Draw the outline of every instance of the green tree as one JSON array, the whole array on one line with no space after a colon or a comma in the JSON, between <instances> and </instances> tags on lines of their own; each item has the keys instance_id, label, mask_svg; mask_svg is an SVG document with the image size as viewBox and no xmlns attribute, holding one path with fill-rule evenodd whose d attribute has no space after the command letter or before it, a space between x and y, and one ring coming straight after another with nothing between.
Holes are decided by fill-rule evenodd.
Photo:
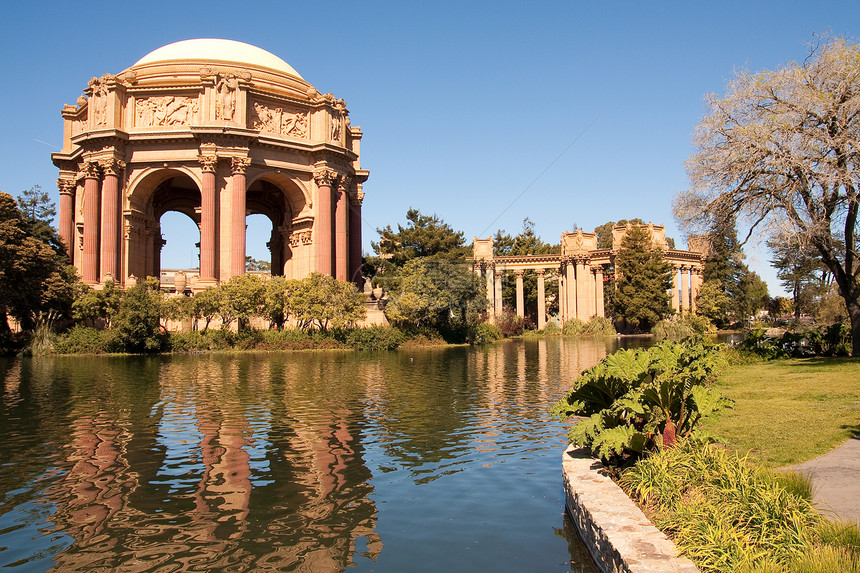
<instances>
[{"instance_id":1,"label":"green tree","mask_svg":"<svg viewBox=\"0 0 860 573\"><path fill-rule=\"evenodd\" d=\"M238 320L238 329L242 331L248 329L250 319L255 316L261 316L265 292L265 286L262 279L255 275L236 275L218 287L221 291L219 314L222 318L223 328L227 328L234 320Z\"/></svg>"},{"instance_id":2,"label":"green tree","mask_svg":"<svg viewBox=\"0 0 860 573\"><path fill-rule=\"evenodd\" d=\"M114 281L106 281L101 290L97 290L81 283L79 285L74 302L72 303L73 317L77 320L89 321L91 325L95 327L98 320L103 320L105 328L110 328L112 319L116 314L120 306L123 292L115 286Z\"/></svg>"},{"instance_id":3,"label":"green tree","mask_svg":"<svg viewBox=\"0 0 860 573\"><path fill-rule=\"evenodd\" d=\"M816 299L827 280L829 272L822 264L817 254L810 245L806 245L795 236L789 233L782 233L768 240L767 244L773 254L773 258L770 262L775 269L783 287L792 293L793 309L795 318L799 318L804 313L812 314L816 306Z\"/></svg>"},{"instance_id":4,"label":"green tree","mask_svg":"<svg viewBox=\"0 0 860 573\"><path fill-rule=\"evenodd\" d=\"M153 276L126 290L113 321L113 328L117 334L117 342L124 351L131 353L154 353L160 351L165 340L161 332L160 324L163 295L158 287L158 281Z\"/></svg>"},{"instance_id":5,"label":"green tree","mask_svg":"<svg viewBox=\"0 0 860 573\"><path fill-rule=\"evenodd\" d=\"M722 324L725 320L729 303L729 299L721 282L713 279L702 282L696 301L696 314L707 318L716 324Z\"/></svg>"},{"instance_id":6,"label":"green tree","mask_svg":"<svg viewBox=\"0 0 860 573\"><path fill-rule=\"evenodd\" d=\"M390 225L376 231L380 234L380 241L371 244L378 257L378 261L384 261L384 265L392 265L399 268L412 259L423 257L431 257L444 260L463 260L468 254L463 233L454 230L435 215L429 216L421 214L419 210L410 208L406 213L407 222L406 227L398 224L395 232Z\"/></svg>"},{"instance_id":7,"label":"green tree","mask_svg":"<svg viewBox=\"0 0 860 573\"><path fill-rule=\"evenodd\" d=\"M741 298L735 304L737 310L742 318L754 317L759 311L766 308L770 299L766 282L760 278L758 274L750 270L742 276L740 286Z\"/></svg>"},{"instance_id":8,"label":"green tree","mask_svg":"<svg viewBox=\"0 0 860 573\"><path fill-rule=\"evenodd\" d=\"M263 313L278 330L282 330L288 313L288 307L289 293L296 281L291 281L282 276L273 276L265 285L265 290L263 300Z\"/></svg>"},{"instance_id":9,"label":"green tree","mask_svg":"<svg viewBox=\"0 0 860 573\"><path fill-rule=\"evenodd\" d=\"M671 314L669 290L672 288L671 267L663 258L661 250L655 247L646 228L639 226L631 226L627 230L618 253L615 258L616 280L616 290L612 299L612 314L628 328L648 332L655 323Z\"/></svg>"},{"instance_id":10,"label":"green tree","mask_svg":"<svg viewBox=\"0 0 860 573\"><path fill-rule=\"evenodd\" d=\"M469 264L451 261L437 261L424 258L408 262L401 271L397 289L392 291L386 309L386 315L392 323L404 327L428 327L449 335L478 323L486 308L487 301L483 283L472 271Z\"/></svg>"},{"instance_id":11,"label":"green tree","mask_svg":"<svg viewBox=\"0 0 860 573\"><path fill-rule=\"evenodd\" d=\"M246 257L246 271L250 272L255 271L271 271L271 265L270 261L260 260L255 259L248 255Z\"/></svg>"},{"instance_id":12,"label":"green tree","mask_svg":"<svg viewBox=\"0 0 860 573\"><path fill-rule=\"evenodd\" d=\"M58 260L56 251L47 244L32 235L30 226L20 211L15 201L10 195L0 192L0 335L9 332L7 316L12 315L27 329L32 328L37 313L50 310L52 302L45 284L52 278L61 279L62 268Z\"/></svg>"},{"instance_id":13,"label":"green tree","mask_svg":"<svg viewBox=\"0 0 860 573\"><path fill-rule=\"evenodd\" d=\"M203 331L207 330L212 320L218 315L222 305L222 290L217 287L211 286L195 294L191 299L191 314L193 321L193 329L198 330L198 320L205 320Z\"/></svg>"},{"instance_id":14,"label":"green tree","mask_svg":"<svg viewBox=\"0 0 860 573\"><path fill-rule=\"evenodd\" d=\"M791 233L802 243L810 246L833 275L850 317L854 356L860 356L860 262L857 221L860 210L860 155L856 151L860 142L860 115L855 111L860 94L860 46L838 39L815 46L801 63L790 63L778 70L756 73L740 72L730 84L724 97L708 96L710 110L696 130L696 151L687 164L693 187L675 200L674 211L684 227L717 227L742 215L750 221L750 233L765 230L770 234Z\"/></svg>"},{"instance_id":15,"label":"green tree","mask_svg":"<svg viewBox=\"0 0 860 573\"><path fill-rule=\"evenodd\" d=\"M301 280L289 281L287 285L288 296L285 308L300 328L307 329L318 328L322 330L353 327L367 315L364 306L364 295L358 292L352 283L335 279L335 278L315 272Z\"/></svg>"}]
</instances>

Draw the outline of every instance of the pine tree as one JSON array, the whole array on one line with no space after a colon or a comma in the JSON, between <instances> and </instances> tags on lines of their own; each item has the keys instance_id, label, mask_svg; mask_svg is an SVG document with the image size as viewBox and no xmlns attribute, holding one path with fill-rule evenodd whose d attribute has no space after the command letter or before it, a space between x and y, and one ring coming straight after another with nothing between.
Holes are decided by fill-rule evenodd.
<instances>
[{"instance_id":1,"label":"pine tree","mask_svg":"<svg viewBox=\"0 0 860 573\"><path fill-rule=\"evenodd\" d=\"M657 322L671 314L669 291L672 287L671 267L663 258L661 250L653 244L649 233L643 226L631 226L627 230L618 253L615 258L616 282L616 290L612 299L612 312L617 320L623 321L627 329L647 331Z\"/></svg>"}]
</instances>

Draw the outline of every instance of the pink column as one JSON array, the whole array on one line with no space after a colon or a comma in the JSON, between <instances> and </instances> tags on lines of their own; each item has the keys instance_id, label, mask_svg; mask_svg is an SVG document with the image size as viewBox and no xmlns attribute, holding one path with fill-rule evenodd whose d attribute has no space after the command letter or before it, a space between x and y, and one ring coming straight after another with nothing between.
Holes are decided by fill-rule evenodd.
<instances>
[{"instance_id":1,"label":"pink column","mask_svg":"<svg viewBox=\"0 0 860 573\"><path fill-rule=\"evenodd\" d=\"M99 214L100 210L99 191L99 165L95 162L90 161L85 164L84 171L84 201L83 208L84 219L82 269L81 268L83 282L90 284L98 283L99 227Z\"/></svg>"},{"instance_id":2,"label":"pink column","mask_svg":"<svg viewBox=\"0 0 860 573\"><path fill-rule=\"evenodd\" d=\"M71 248L74 235L74 195L76 187L76 183L74 180L58 179L57 183L60 195L59 214L59 235L66 249L67 255L72 263L74 249Z\"/></svg>"},{"instance_id":3,"label":"pink column","mask_svg":"<svg viewBox=\"0 0 860 573\"><path fill-rule=\"evenodd\" d=\"M538 291L537 296L537 307L538 329L543 330L546 325L546 306L545 283L545 271L541 269L536 270L537 278L537 287Z\"/></svg>"},{"instance_id":4,"label":"pink column","mask_svg":"<svg viewBox=\"0 0 860 573\"><path fill-rule=\"evenodd\" d=\"M363 193L359 192L355 196L350 198L349 205L349 243L350 247L349 258L349 274L350 280L356 284L360 290L363 286L363 281L361 269L362 265L362 241L361 210Z\"/></svg>"},{"instance_id":5,"label":"pink column","mask_svg":"<svg viewBox=\"0 0 860 573\"><path fill-rule=\"evenodd\" d=\"M679 284L679 277L678 275L679 271L678 267L673 265L672 268L672 295L671 300L672 308L676 313L680 313Z\"/></svg>"},{"instance_id":6,"label":"pink column","mask_svg":"<svg viewBox=\"0 0 860 573\"><path fill-rule=\"evenodd\" d=\"M595 300L596 316L605 317L604 298L604 285L603 266L599 264L595 269Z\"/></svg>"},{"instance_id":7,"label":"pink column","mask_svg":"<svg viewBox=\"0 0 860 573\"><path fill-rule=\"evenodd\" d=\"M681 266L681 303L682 313L686 313L689 312L690 306L689 271L689 267L685 266Z\"/></svg>"},{"instance_id":8,"label":"pink column","mask_svg":"<svg viewBox=\"0 0 860 573\"><path fill-rule=\"evenodd\" d=\"M250 158L234 157L232 161L231 228L231 263L230 276L245 275L246 225L246 206L245 171L250 163Z\"/></svg>"},{"instance_id":9,"label":"pink column","mask_svg":"<svg viewBox=\"0 0 860 573\"><path fill-rule=\"evenodd\" d=\"M523 280L524 270L516 270L514 271L516 283L516 314L521 317L524 317L524 285Z\"/></svg>"},{"instance_id":10,"label":"pink column","mask_svg":"<svg viewBox=\"0 0 860 573\"><path fill-rule=\"evenodd\" d=\"M100 271L101 280L105 281L109 274L116 282L118 275L120 246L119 221L120 194L119 183L119 177L125 164L119 161L111 160L102 165L104 172L104 178L101 197L101 228Z\"/></svg>"},{"instance_id":11,"label":"pink column","mask_svg":"<svg viewBox=\"0 0 860 573\"><path fill-rule=\"evenodd\" d=\"M342 177L339 183L335 208L335 266L336 272L335 277L339 280L347 280L348 245L347 222L348 207L347 206L347 182L345 177Z\"/></svg>"},{"instance_id":12,"label":"pink column","mask_svg":"<svg viewBox=\"0 0 860 573\"><path fill-rule=\"evenodd\" d=\"M575 277L574 260L569 260L566 265L566 292L565 321L577 318L580 301L577 298L577 278Z\"/></svg>"},{"instance_id":13,"label":"pink column","mask_svg":"<svg viewBox=\"0 0 860 573\"><path fill-rule=\"evenodd\" d=\"M201 212L200 231L200 280L215 281L215 262L216 258L215 247L216 225L216 189L215 174L217 166L217 156L204 156L199 159L202 166Z\"/></svg>"},{"instance_id":14,"label":"pink column","mask_svg":"<svg viewBox=\"0 0 860 573\"><path fill-rule=\"evenodd\" d=\"M317 221L315 223L315 229L318 259L318 272L332 277L332 185L336 180L337 173L328 169L323 169L315 172L315 179L318 189Z\"/></svg>"}]
</instances>

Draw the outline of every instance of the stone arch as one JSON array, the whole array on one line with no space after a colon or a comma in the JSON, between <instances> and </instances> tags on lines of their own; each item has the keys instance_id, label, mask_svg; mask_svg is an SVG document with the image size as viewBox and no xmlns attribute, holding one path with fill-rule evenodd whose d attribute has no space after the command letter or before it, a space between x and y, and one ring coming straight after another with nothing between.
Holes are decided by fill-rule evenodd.
<instances>
[{"instance_id":1,"label":"stone arch","mask_svg":"<svg viewBox=\"0 0 860 573\"><path fill-rule=\"evenodd\" d=\"M192 170L181 168L148 168L133 178L129 185L128 204L125 214L125 236L127 259L127 276L133 276L140 278L147 276L160 277L160 256L164 241L161 234L161 216L170 210L184 214L194 222L199 232L201 200L201 182ZM199 234L196 243L199 248Z\"/></svg>"},{"instance_id":2,"label":"stone arch","mask_svg":"<svg viewBox=\"0 0 860 573\"><path fill-rule=\"evenodd\" d=\"M306 192L298 181L280 173L264 172L250 182L246 191L246 208L248 214L262 214L268 217L272 225L272 233L267 245L270 251L271 273L277 275L294 276L293 246L291 244L291 236L294 230L294 225L308 204Z\"/></svg>"}]
</instances>

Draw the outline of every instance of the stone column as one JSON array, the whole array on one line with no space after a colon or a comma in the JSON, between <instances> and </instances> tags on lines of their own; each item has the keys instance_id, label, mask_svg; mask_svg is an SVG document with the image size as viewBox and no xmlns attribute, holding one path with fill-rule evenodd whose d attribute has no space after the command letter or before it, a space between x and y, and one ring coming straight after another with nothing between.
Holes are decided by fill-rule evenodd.
<instances>
[{"instance_id":1,"label":"stone column","mask_svg":"<svg viewBox=\"0 0 860 573\"><path fill-rule=\"evenodd\" d=\"M680 313L679 285L679 276L678 278L679 268L673 265L672 268L672 308L676 313Z\"/></svg>"},{"instance_id":2,"label":"stone column","mask_svg":"<svg viewBox=\"0 0 860 573\"><path fill-rule=\"evenodd\" d=\"M681 301L682 313L688 312L690 308L690 303L689 296L690 292L689 285L689 277L688 275L689 267L685 266L681 266Z\"/></svg>"},{"instance_id":3,"label":"stone column","mask_svg":"<svg viewBox=\"0 0 860 573\"><path fill-rule=\"evenodd\" d=\"M523 280L524 270L515 270L516 286L516 312L519 317L524 317L524 289Z\"/></svg>"},{"instance_id":4,"label":"stone column","mask_svg":"<svg viewBox=\"0 0 860 573\"><path fill-rule=\"evenodd\" d=\"M348 209L347 204L347 186L348 182L346 178L341 176L336 194L335 217L335 277L339 280L347 280L348 247L347 218Z\"/></svg>"},{"instance_id":5,"label":"stone column","mask_svg":"<svg viewBox=\"0 0 860 573\"><path fill-rule=\"evenodd\" d=\"M349 274L350 280L356 284L360 290L363 286L362 269L362 243L361 210L363 197L363 193L359 191L355 195L350 197L349 206L349 243L350 247L349 260Z\"/></svg>"},{"instance_id":6,"label":"stone column","mask_svg":"<svg viewBox=\"0 0 860 573\"><path fill-rule=\"evenodd\" d=\"M495 272L494 301L494 306L496 315L501 314L503 310L502 291L502 272Z\"/></svg>"},{"instance_id":7,"label":"stone column","mask_svg":"<svg viewBox=\"0 0 860 573\"><path fill-rule=\"evenodd\" d=\"M566 310L567 306L566 295L566 286L564 276L563 268L559 269L559 273L557 278L558 286L559 312L559 320L562 325L566 317Z\"/></svg>"},{"instance_id":8,"label":"stone column","mask_svg":"<svg viewBox=\"0 0 860 573\"><path fill-rule=\"evenodd\" d=\"M125 165L122 161L111 160L102 164L104 175L101 198L101 222L100 277L103 282L109 277L116 281L118 276L120 247L119 219L120 197L119 178Z\"/></svg>"},{"instance_id":9,"label":"stone column","mask_svg":"<svg viewBox=\"0 0 860 573\"><path fill-rule=\"evenodd\" d=\"M691 299L690 303L692 312L696 314L697 308L696 299L697 299L702 283L702 279L701 275L702 269L698 267L693 267L691 270Z\"/></svg>"},{"instance_id":10,"label":"stone column","mask_svg":"<svg viewBox=\"0 0 860 573\"><path fill-rule=\"evenodd\" d=\"M590 318L589 314L590 310L589 290L594 291L589 288L590 284L590 270L586 264L585 260L579 259L576 264L577 287L576 291L577 305L577 310L576 317L580 320L587 322Z\"/></svg>"},{"instance_id":11,"label":"stone column","mask_svg":"<svg viewBox=\"0 0 860 573\"><path fill-rule=\"evenodd\" d=\"M98 273L99 269L98 263L99 249L99 219L100 209L99 190L100 170L97 162L87 161L84 167L84 201L83 210L84 220L83 243L82 266L81 270L83 282L87 284L97 284L99 279Z\"/></svg>"},{"instance_id":12,"label":"stone column","mask_svg":"<svg viewBox=\"0 0 860 573\"><path fill-rule=\"evenodd\" d=\"M484 263L486 264L485 273L488 310L488 317L490 322L493 323L496 312L495 311L494 279L494 271L492 265Z\"/></svg>"},{"instance_id":13,"label":"stone column","mask_svg":"<svg viewBox=\"0 0 860 573\"><path fill-rule=\"evenodd\" d=\"M329 169L320 169L314 175L318 190L317 220L314 225L314 232L316 236L318 264L317 269L322 275L333 276L332 255L332 187L337 178L337 173Z\"/></svg>"},{"instance_id":14,"label":"stone column","mask_svg":"<svg viewBox=\"0 0 860 573\"><path fill-rule=\"evenodd\" d=\"M594 268L595 276L595 308L596 316L605 317L604 296L604 285L603 266L599 265Z\"/></svg>"},{"instance_id":15,"label":"stone column","mask_svg":"<svg viewBox=\"0 0 860 573\"><path fill-rule=\"evenodd\" d=\"M537 318L538 322L537 326L539 330L545 329L546 323L546 309L545 286L545 271L541 269L536 270L537 278Z\"/></svg>"},{"instance_id":16,"label":"stone column","mask_svg":"<svg viewBox=\"0 0 860 573\"><path fill-rule=\"evenodd\" d=\"M59 235L66 249L70 261L74 262L73 257L74 249L72 249L74 237L74 196L76 188L76 183L74 180L62 179L57 179L57 183L60 195L59 212Z\"/></svg>"},{"instance_id":17,"label":"stone column","mask_svg":"<svg viewBox=\"0 0 860 573\"><path fill-rule=\"evenodd\" d=\"M199 281L204 282L214 283L216 279L215 271L216 261L216 207L217 203L216 184L217 156L202 156L198 159L202 167L201 211L200 226L200 270Z\"/></svg>"},{"instance_id":18,"label":"stone column","mask_svg":"<svg viewBox=\"0 0 860 573\"><path fill-rule=\"evenodd\" d=\"M574 260L568 260L566 266L566 294L565 317L565 322L573 319L577 317L577 311L580 301L577 300L577 281L575 275Z\"/></svg>"},{"instance_id":19,"label":"stone column","mask_svg":"<svg viewBox=\"0 0 860 573\"><path fill-rule=\"evenodd\" d=\"M249 157L233 157L231 163L232 181L231 204L231 261L230 276L245 275L246 231L246 181L245 172L251 161Z\"/></svg>"}]
</instances>

